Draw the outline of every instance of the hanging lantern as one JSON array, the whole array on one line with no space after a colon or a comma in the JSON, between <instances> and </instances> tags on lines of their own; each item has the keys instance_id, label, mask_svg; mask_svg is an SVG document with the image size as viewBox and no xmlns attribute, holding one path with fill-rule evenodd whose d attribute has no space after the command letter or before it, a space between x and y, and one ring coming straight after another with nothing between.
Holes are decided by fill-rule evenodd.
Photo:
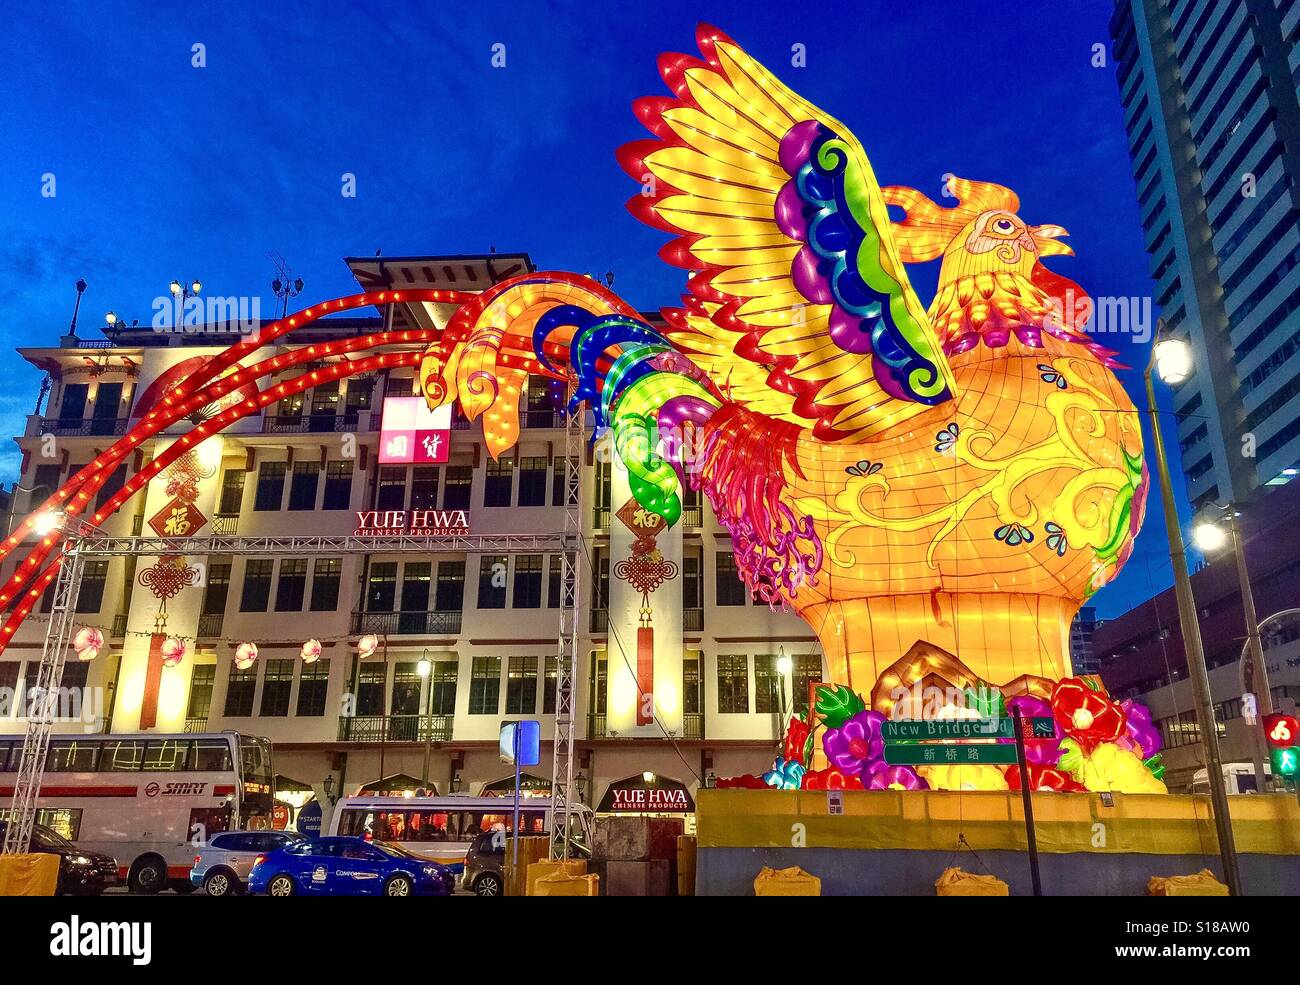
<instances>
[{"instance_id":1,"label":"hanging lantern","mask_svg":"<svg viewBox=\"0 0 1300 985\"><path fill-rule=\"evenodd\" d=\"M186 643L182 640L177 638L166 638L159 647L164 667L175 667L182 661L187 651Z\"/></svg>"},{"instance_id":2,"label":"hanging lantern","mask_svg":"<svg viewBox=\"0 0 1300 985\"><path fill-rule=\"evenodd\" d=\"M311 664L317 661L322 652L322 645L320 641L314 638L306 641L303 645L300 654L304 663Z\"/></svg>"},{"instance_id":3,"label":"hanging lantern","mask_svg":"<svg viewBox=\"0 0 1300 985\"><path fill-rule=\"evenodd\" d=\"M365 634L357 642L357 648L359 657L364 659L374 654L378 647L379 643L378 637L374 634Z\"/></svg>"},{"instance_id":4,"label":"hanging lantern","mask_svg":"<svg viewBox=\"0 0 1300 985\"><path fill-rule=\"evenodd\" d=\"M99 655L104 643L103 635L99 630L91 627L84 627L76 633L72 645L80 661L91 661Z\"/></svg>"},{"instance_id":5,"label":"hanging lantern","mask_svg":"<svg viewBox=\"0 0 1300 985\"><path fill-rule=\"evenodd\" d=\"M244 642L239 645L235 651L234 660L235 666L240 670L246 670L252 666L256 661L258 656L258 650L256 644L249 642Z\"/></svg>"}]
</instances>

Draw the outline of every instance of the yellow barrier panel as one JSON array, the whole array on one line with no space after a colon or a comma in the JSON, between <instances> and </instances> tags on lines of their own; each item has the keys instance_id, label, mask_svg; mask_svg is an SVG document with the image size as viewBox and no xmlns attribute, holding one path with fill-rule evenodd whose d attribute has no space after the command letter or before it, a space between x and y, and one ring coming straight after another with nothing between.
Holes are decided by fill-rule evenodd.
<instances>
[{"instance_id":1,"label":"yellow barrier panel","mask_svg":"<svg viewBox=\"0 0 1300 985\"><path fill-rule=\"evenodd\" d=\"M1008 884L993 876L968 873L956 867L951 867L944 870L935 884L936 895L941 897L956 896L996 896L1005 897L1010 895Z\"/></svg>"},{"instance_id":2,"label":"yellow barrier panel","mask_svg":"<svg viewBox=\"0 0 1300 985\"><path fill-rule=\"evenodd\" d=\"M42 853L0 856L0 896L55 896L57 887L60 860L58 855Z\"/></svg>"},{"instance_id":3,"label":"yellow barrier panel","mask_svg":"<svg viewBox=\"0 0 1300 985\"><path fill-rule=\"evenodd\" d=\"M696 881L696 850L697 844L695 836L681 835L677 837L677 892L679 896L694 896Z\"/></svg>"},{"instance_id":4,"label":"yellow barrier panel","mask_svg":"<svg viewBox=\"0 0 1300 985\"><path fill-rule=\"evenodd\" d=\"M1016 791L959 792L843 791L843 815L829 815L826 792L728 789L701 789L697 796L697 834L699 847L791 847L796 836L809 847L879 850L884 849L951 850L962 834L973 850L1027 850L1020 792ZM1109 807L1099 794L1043 793L1032 794L1038 850L1047 853L1098 852L1120 854L1218 854L1208 796L1111 793ZM1229 798L1237 851L1242 853L1300 855L1300 808L1292 797L1280 795L1238 795Z\"/></svg>"},{"instance_id":5,"label":"yellow barrier panel","mask_svg":"<svg viewBox=\"0 0 1300 985\"><path fill-rule=\"evenodd\" d=\"M1165 877L1152 877L1148 884L1148 896L1229 896L1229 890L1226 885L1218 881L1214 874L1207 868L1194 875Z\"/></svg>"},{"instance_id":6,"label":"yellow barrier panel","mask_svg":"<svg viewBox=\"0 0 1300 985\"><path fill-rule=\"evenodd\" d=\"M587 863L585 859L555 860L543 860L528 864L526 872L526 887L525 896L538 896L536 889L537 882L552 875L559 874L572 877L586 875Z\"/></svg>"},{"instance_id":7,"label":"yellow barrier panel","mask_svg":"<svg viewBox=\"0 0 1300 985\"><path fill-rule=\"evenodd\" d=\"M821 879L795 866L779 870L764 867L754 881L754 892L757 897L821 896Z\"/></svg>"},{"instance_id":8,"label":"yellow barrier panel","mask_svg":"<svg viewBox=\"0 0 1300 985\"><path fill-rule=\"evenodd\" d=\"M525 836L519 840L518 871L513 867L514 847L512 838L506 837L503 870L505 878L505 896L524 896L526 888L526 876L529 866L545 858L549 850L549 839L545 837Z\"/></svg>"},{"instance_id":9,"label":"yellow barrier panel","mask_svg":"<svg viewBox=\"0 0 1300 985\"><path fill-rule=\"evenodd\" d=\"M544 897L595 897L599 895L599 876L595 874L571 875L556 872L540 878L536 882L534 895Z\"/></svg>"}]
</instances>

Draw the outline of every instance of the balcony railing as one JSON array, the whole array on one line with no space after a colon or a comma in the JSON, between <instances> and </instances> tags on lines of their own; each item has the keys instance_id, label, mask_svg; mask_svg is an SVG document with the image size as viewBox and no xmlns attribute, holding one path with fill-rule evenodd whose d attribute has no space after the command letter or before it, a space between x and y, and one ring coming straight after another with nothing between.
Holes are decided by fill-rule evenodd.
<instances>
[{"instance_id":1,"label":"balcony railing","mask_svg":"<svg viewBox=\"0 0 1300 985\"><path fill-rule=\"evenodd\" d=\"M611 509L607 506L598 506L593 508L593 527L600 529L607 529L610 525Z\"/></svg>"},{"instance_id":2,"label":"balcony railing","mask_svg":"<svg viewBox=\"0 0 1300 985\"><path fill-rule=\"evenodd\" d=\"M608 609L591 609L590 632L595 633L604 633L608 632Z\"/></svg>"},{"instance_id":3,"label":"balcony railing","mask_svg":"<svg viewBox=\"0 0 1300 985\"><path fill-rule=\"evenodd\" d=\"M682 614L682 628L684 632L699 632L703 630L703 608L684 608Z\"/></svg>"},{"instance_id":4,"label":"balcony railing","mask_svg":"<svg viewBox=\"0 0 1300 985\"><path fill-rule=\"evenodd\" d=\"M557 421L558 415L554 409L527 409L521 415L521 423L524 428L554 428L560 425Z\"/></svg>"},{"instance_id":5,"label":"balcony railing","mask_svg":"<svg viewBox=\"0 0 1300 985\"><path fill-rule=\"evenodd\" d=\"M208 729L208 717L192 717L186 719L184 729L185 733L205 733Z\"/></svg>"},{"instance_id":6,"label":"balcony railing","mask_svg":"<svg viewBox=\"0 0 1300 985\"><path fill-rule=\"evenodd\" d=\"M206 613L199 616L197 628L197 635L201 638L219 638L222 634L224 613Z\"/></svg>"},{"instance_id":7,"label":"balcony railing","mask_svg":"<svg viewBox=\"0 0 1300 985\"><path fill-rule=\"evenodd\" d=\"M381 635L426 634L459 634L461 627L462 611L419 611L370 612L353 612L352 634L372 633Z\"/></svg>"},{"instance_id":8,"label":"balcony railing","mask_svg":"<svg viewBox=\"0 0 1300 985\"><path fill-rule=\"evenodd\" d=\"M112 638L120 638L125 636L127 624L127 613L115 613L111 631Z\"/></svg>"},{"instance_id":9,"label":"balcony railing","mask_svg":"<svg viewBox=\"0 0 1300 985\"><path fill-rule=\"evenodd\" d=\"M239 513L216 513L212 520L212 531L215 536L237 536L239 524Z\"/></svg>"},{"instance_id":10,"label":"balcony railing","mask_svg":"<svg viewBox=\"0 0 1300 985\"><path fill-rule=\"evenodd\" d=\"M264 415L263 420L263 433L327 433L352 432L358 429L359 419L356 413L337 414Z\"/></svg>"},{"instance_id":11,"label":"balcony railing","mask_svg":"<svg viewBox=\"0 0 1300 985\"><path fill-rule=\"evenodd\" d=\"M40 433L64 436L116 436L126 434L128 419L96 418L82 419L60 418L48 418L41 421Z\"/></svg>"},{"instance_id":12,"label":"balcony railing","mask_svg":"<svg viewBox=\"0 0 1300 985\"><path fill-rule=\"evenodd\" d=\"M681 738L697 740L704 738L704 717L702 713L684 713ZM588 713L587 738L607 738L607 716L603 713Z\"/></svg>"},{"instance_id":13,"label":"balcony railing","mask_svg":"<svg viewBox=\"0 0 1300 985\"><path fill-rule=\"evenodd\" d=\"M703 525L703 509L701 505L686 505L682 507L681 522L687 527L699 527Z\"/></svg>"},{"instance_id":14,"label":"balcony railing","mask_svg":"<svg viewBox=\"0 0 1300 985\"><path fill-rule=\"evenodd\" d=\"M454 716L449 715L396 715L342 716L339 720L338 740L349 742L403 742L450 741L452 737Z\"/></svg>"}]
</instances>

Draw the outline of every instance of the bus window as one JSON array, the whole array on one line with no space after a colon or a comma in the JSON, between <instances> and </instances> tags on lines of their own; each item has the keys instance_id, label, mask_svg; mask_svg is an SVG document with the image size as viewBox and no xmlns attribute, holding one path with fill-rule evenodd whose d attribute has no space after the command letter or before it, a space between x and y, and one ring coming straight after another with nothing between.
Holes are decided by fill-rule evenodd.
<instances>
[{"instance_id":1,"label":"bus window","mask_svg":"<svg viewBox=\"0 0 1300 985\"><path fill-rule=\"evenodd\" d=\"M127 739L109 741L105 744L101 755L100 770L106 772L126 772L139 771L142 760L144 744L141 740Z\"/></svg>"},{"instance_id":2,"label":"bus window","mask_svg":"<svg viewBox=\"0 0 1300 985\"><path fill-rule=\"evenodd\" d=\"M373 840L382 841L402 841L407 840L407 816L405 812L399 811L381 811L376 814L372 830Z\"/></svg>"},{"instance_id":3,"label":"bus window","mask_svg":"<svg viewBox=\"0 0 1300 985\"><path fill-rule=\"evenodd\" d=\"M91 772L95 770L99 744L94 741L53 741L49 750L46 769L53 772Z\"/></svg>"},{"instance_id":4,"label":"bus window","mask_svg":"<svg viewBox=\"0 0 1300 985\"><path fill-rule=\"evenodd\" d=\"M201 739L194 741L191 753L191 768L197 772L225 772L232 770L232 763L229 743L220 739Z\"/></svg>"},{"instance_id":5,"label":"bus window","mask_svg":"<svg viewBox=\"0 0 1300 985\"><path fill-rule=\"evenodd\" d=\"M232 812L228 806L211 808L193 808L190 813L188 837L198 843L204 843L214 834L228 830Z\"/></svg>"},{"instance_id":6,"label":"bus window","mask_svg":"<svg viewBox=\"0 0 1300 985\"><path fill-rule=\"evenodd\" d=\"M14 754L14 763L11 767L9 761L13 744L0 741L0 772L12 772L17 770L17 761L18 755ZM21 744L19 744L17 749L21 750Z\"/></svg>"},{"instance_id":7,"label":"bus window","mask_svg":"<svg viewBox=\"0 0 1300 985\"><path fill-rule=\"evenodd\" d=\"M74 841L78 838L81 825L82 809L54 808L43 808L36 811L36 823L47 827L69 841Z\"/></svg>"},{"instance_id":8,"label":"bus window","mask_svg":"<svg viewBox=\"0 0 1300 985\"><path fill-rule=\"evenodd\" d=\"M416 811L411 813L408 828L410 841L449 841L448 814L444 812L426 811Z\"/></svg>"},{"instance_id":9,"label":"bus window","mask_svg":"<svg viewBox=\"0 0 1300 985\"><path fill-rule=\"evenodd\" d=\"M142 770L148 772L171 772L185 769L191 742L187 740L150 740L147 744L144 756Z\"/></svg>"},{"instance_id":10,"label":"bus window","mask_svg":"<svg viewBox=\"0 0 1300 985\"><path fill-rule=\"evenodd\" d=\"M239 739L240 747L240 760L244 782L262 783L269 786L271 782L271 755L269 742L264 738L240 735Z\"/></svg>"},{"instance_id":11,"label":"bus window","mask_svg":"<svg viewBox=\"0 0 1300 985\"><path fill-rule=\"evenodd\" d=\"M374 822L374 814L368 811L354 809L345 811L340 821L339 835L358 837L372 837Z\"/></svg>"}]
</instances>

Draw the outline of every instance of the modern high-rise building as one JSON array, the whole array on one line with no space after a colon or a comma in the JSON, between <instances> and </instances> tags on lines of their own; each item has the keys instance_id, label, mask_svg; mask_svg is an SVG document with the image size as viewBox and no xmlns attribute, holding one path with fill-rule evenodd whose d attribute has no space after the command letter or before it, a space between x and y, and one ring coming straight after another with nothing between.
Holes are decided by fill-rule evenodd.
<instances>
[{"instance_id":1,"label":"modern high-rise building","mask_svg":"<svg viewBox=\"0 0 1300 985\"><path fill-rule=\"evenodd\" d=\"M1168 331L1192 344L1196 372L1175 391L1174 406L1189 500L1196 509L1214 500L1248 501L1258 487L1289 481L1300 464L1300 106L1296 100L1300 68L1300 2L1294 0L1118 0L1110 26L1134 177L1157 304Z\"/></svg>"},{"instance_id":2,"label":"modern high-rise building","mask_svg":"<svg viewBox=\"0 0 1300 985\"><path fill-rule=\"evenodd\" d=\"M1094 606L1084 606L1079 610L1071 626L1070 643L1071 662L1073 673L1077 675L1097 674L1099 667L1099 661L1094 644L1094 634L1100 624Z\"/></svg>"}]
</instances>

